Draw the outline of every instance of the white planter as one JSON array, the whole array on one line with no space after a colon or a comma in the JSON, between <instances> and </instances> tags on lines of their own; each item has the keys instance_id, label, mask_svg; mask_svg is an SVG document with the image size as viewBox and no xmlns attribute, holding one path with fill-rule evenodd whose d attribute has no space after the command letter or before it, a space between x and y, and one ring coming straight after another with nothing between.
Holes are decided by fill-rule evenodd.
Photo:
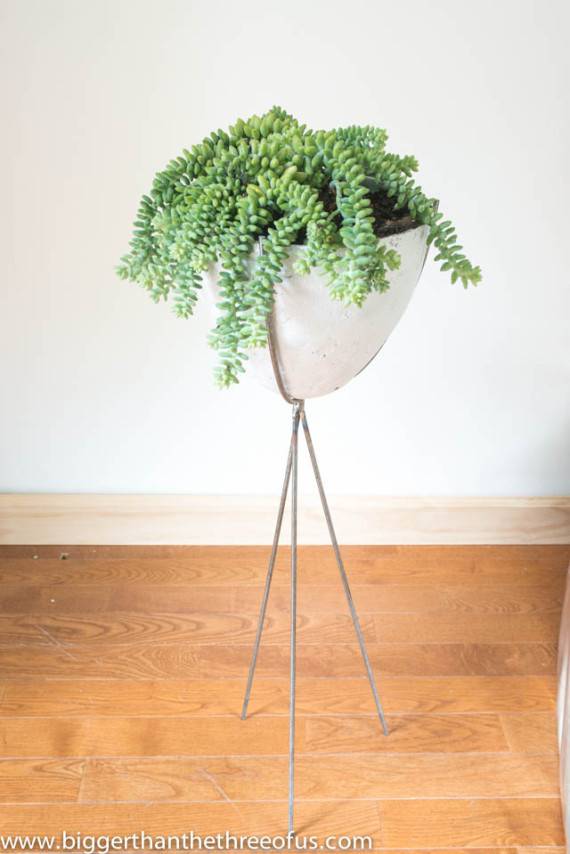
<instances>
[{"instance_id":1,"label":"white planter","mask_svg":"<svg viewBox=\"0 0 570 854\"><path fill-rule=\"evenodd\" d=\"M404 313L419 279L427 254L428 227L421 226L381 239L382 243L396 250L401 256L400 268L389 273L390 288L387 292L370 294L362 307L349 306L332 299L322 275L315 269L308 275L298 276L293 272L292 265L295 255L304 251L302 246L292 246L284 270L283 281L275 287L275 301L270 324L272 346L287 397L302 400L327 394L343 386L364 369L380 350ZM248 371L267 388L278 391L269 348L249 350ZM205 282L217 300L217 276L220 269L217 265L205 273Z\"/></svg>"}]
</instances>

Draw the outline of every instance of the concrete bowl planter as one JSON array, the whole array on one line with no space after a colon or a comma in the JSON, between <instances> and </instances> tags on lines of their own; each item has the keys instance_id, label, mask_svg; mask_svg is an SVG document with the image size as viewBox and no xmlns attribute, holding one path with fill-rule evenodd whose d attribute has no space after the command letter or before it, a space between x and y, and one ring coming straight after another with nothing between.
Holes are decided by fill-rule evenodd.
<instances>
[{"instance_id":1,"label":"concrete bowl planter","mask_svg":"<svg viewBox=\"0 0 570 854\"><path fill-rule=\"evenodd\" d=\"M300 246L292 246L283 273L283 281L275 286L275 302L269 326L271 348L257 348L249 351L248 372L269 389L279 392L270 350L276 362L286 396L291 399L304 400L325 395L342 387L363 370L378 353L404 313L419 279L428 251L427 226L418 226L381 239L382 243L396 250L401 258L400 268L389 273L390 288L387 292L370 294L362 307L349 306L332 299L323 276L316 269L307 275L296 275L293 270L294 259L305 250ZM216 280L219 272L219 265L214 265L203 276L215 303L218 291Z\"/></svg>"}]
</instances>

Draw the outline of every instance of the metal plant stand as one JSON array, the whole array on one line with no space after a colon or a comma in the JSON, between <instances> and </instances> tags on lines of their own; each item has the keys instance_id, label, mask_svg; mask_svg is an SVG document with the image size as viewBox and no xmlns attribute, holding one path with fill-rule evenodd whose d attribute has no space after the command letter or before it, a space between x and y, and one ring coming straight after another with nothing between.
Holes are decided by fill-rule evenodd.
<instances>
[{"instance_id":1,"label":"metal plant stand","mask_svg":"<svg viewBox=\"0 0 570 854\"><path fill-rule=\"evenodd\" d=\"M294 791L296 660L297 572L298 476L298 456L299 426L302 426L331 541L346 597L384 736L388 734L385 718L359 620L353 600L335 532L317 461L304 407L304 401L292 399L287 393L280 372L270 328L269 333L269 345L275 377L281 394L292 406L292 432L274 536L259 616L256 635L248 677L241 717L246 718L264 623L288 491L291 481L291 550L290 683L289 750L289 784L288 825L290 834L294 832Z\"/></svg>"}]
</instances>

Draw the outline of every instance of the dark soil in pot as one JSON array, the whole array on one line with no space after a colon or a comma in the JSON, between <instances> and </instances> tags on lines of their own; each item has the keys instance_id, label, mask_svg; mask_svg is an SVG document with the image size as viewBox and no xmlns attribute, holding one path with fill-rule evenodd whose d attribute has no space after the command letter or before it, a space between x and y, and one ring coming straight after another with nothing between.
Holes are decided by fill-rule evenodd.
<instances>
[{"instance_id":1,"label":"dark soil in pot","mask_svg":"<svg viewBox=\"0 0 570 854\"><path fill-rule=\"evenodd\" d=\"M369 193L375 219L375 232L378 237L385 237L403 232L413 228L418 227L419 223L412 218L407 207L395 209L395 199L391 198L383 191ZM340 214L336 207L336 195L334 189L327 187L320 191L320 198L325 208L329 212L337 211L337 221L340 225ZM295 243L301 245L305 243L304 229L299 233Z\"/></svg>"}]
</instances>

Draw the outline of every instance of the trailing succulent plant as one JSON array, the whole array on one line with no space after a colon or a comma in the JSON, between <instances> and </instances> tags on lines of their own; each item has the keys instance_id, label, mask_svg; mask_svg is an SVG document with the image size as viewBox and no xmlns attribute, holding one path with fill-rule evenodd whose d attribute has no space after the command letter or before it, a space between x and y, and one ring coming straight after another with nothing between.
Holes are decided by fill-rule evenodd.
<instances>
[{"instance_id":1,"label":"trailing succulent plant","mask_svg":"<svg viewBox=\"0 0 570 854\"><path fill-rule=\"evenodd\" d=\"M419 168L414 156L401 156L385 151L387 133L379 128L354 126L328 131L313 131L276 106L262 116L237 121L227 134L221 129L174 160L155 177L151 192L141 200L128 253L117 270L121 277L140 283L155 301L172 296L176 315L186 318L192 314L202 282L202 272L213 262L219 261L220 316L209 342L218 352L217 383L225 388L238 380L248 348L267 346L266 320L272 308L275 284L281 281L282 266L291 244L304 243L306 248L296 263L297 273L317 266L325 274L332 298L361 307L371 292L389 288L388 273L399 266L400 256L378 239L388 219L429 226L429 241L436 245L442 270L450 271L452 281L477 285L481 276L479 267L472 266L463 253L452 224L438 211L435 200L427 197L411 176ZM263 249L252 264L252 253L261 236Z\"/></svg>"}]
</instances>

